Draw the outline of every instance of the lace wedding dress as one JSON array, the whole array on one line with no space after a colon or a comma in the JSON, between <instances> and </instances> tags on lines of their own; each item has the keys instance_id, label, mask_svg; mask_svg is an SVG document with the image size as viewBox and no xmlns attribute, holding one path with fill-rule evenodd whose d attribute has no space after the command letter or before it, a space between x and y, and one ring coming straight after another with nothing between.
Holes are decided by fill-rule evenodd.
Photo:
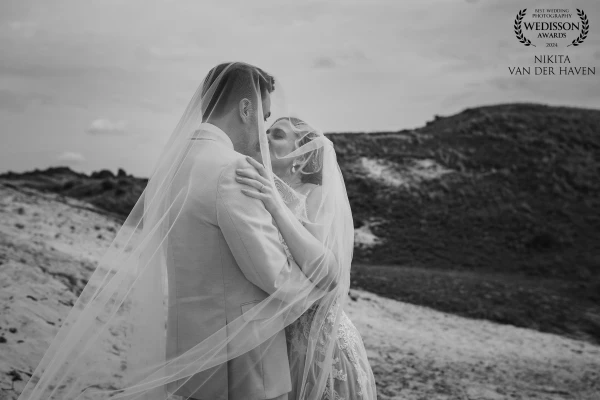
<instances>
[{"instance_id":1,"label":"lace wedding dress","mask_svg":"<svg viewBox=\"0 0 600 400\"><path fill-rule=\"evenodd\" d=\"M342 310L332 361L333 388L328 381L322 400L362 400L373 399L374 387L374 378L360 334L345 312ZM299 400L300 385L302 382L309 335L313 318L317 310L318 305L314 305L297 320L286 328L286 334L292 381L292 391L289 395L289 400ZM307 221L306 200L308 196L293 190L277 177L275 183L286 204L300 221ZM331 338L336 312L337 302L330 308L319 342L325 343L326 338ZM280 239L288 257L293 258L280 232ZM323 355L325 351L323 347L317 344L317 350Z\"/></svg>"}]
</instances>

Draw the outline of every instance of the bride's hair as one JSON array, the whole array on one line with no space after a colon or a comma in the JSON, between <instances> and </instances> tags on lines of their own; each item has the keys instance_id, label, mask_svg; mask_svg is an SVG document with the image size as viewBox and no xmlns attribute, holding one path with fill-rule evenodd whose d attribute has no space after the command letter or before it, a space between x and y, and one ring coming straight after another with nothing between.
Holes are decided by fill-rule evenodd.
<instances>
[{"instance_id":1,"label":"bride's hair","mask_svg":"<svg viewBox=\"0 0 600 400\"><path fill-rule=\"evenodd\" d=\"M297 170L301 175L301 182L306 183L310 183L318 185L322 185L322 177L323 155L322 148L318 148L300 156L298 158L301 162ZM295 133L299 138L296 142L296 147L298 148L308 143L319 136L316 130L312 128L309 124L298 118L294 117L282 117L273 122L275 123L281 120L288 120L294 128Z\"/></svg>"},{"instance_id":2,"label":"bride's hair","mask_svg":"<svg viewBox=\"0 0 600 400\"><path fill-rule=\"evenodd\" d=\"M210 70L203 83L202 92L202 96L204 97L213 83L220 77L227 66L227 69L219 81L218 85L215 89L210 101L203 113L203 122L209 117L219 117L233 106L238 104L240 100L245 98L252 99L255 89L254 85L258 82L261 95L264 99L267 93L272 93L275 89L275 78L258 67L244 63L239 62L234 64L228 63L223 63L216 66Z\"/></svg>"}]
</instances>

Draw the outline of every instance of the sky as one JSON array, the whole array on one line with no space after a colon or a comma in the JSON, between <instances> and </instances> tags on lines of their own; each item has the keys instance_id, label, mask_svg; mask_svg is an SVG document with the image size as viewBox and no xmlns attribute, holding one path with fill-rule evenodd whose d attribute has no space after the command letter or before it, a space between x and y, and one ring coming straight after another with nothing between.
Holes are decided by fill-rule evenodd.
<instances>
[{"instance_id":1,"label":"sky","mask_svg":"<svg viewBox=\"0 0 600 400\"><path fill-rule=\"evenodd\" d=\"M289 110L326 132L395 131L420 127L437 115L452 115L469 107L512 102L532 102L600 109L600 21L600 2L596 0L569 1L487 0L256 0L252 1L142 0L1 0L0 11L0 172L21 171L65 165L81 172L122 168L135 175L147 177L196 89L210 68L223 61L244 61L259 66L275 76ZM543 48L538 40L536 49L519 43L512 28L518 11L527 7L529 20L535 8L579 8L585 11L591 25L586 40L578 47ZM533 76L534 55L568 55L571 63L554 66L596 67L596 76ZM531 66L531 76L511 76L508 67Z\"/></svg>"}]
</instances>

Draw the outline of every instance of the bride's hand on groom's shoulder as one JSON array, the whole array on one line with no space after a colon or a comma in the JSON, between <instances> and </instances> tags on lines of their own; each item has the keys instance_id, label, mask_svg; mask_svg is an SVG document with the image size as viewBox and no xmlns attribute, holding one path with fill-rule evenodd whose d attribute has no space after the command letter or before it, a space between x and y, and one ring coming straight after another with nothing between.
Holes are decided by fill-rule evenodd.
<instances>
[{"instance_id":1,"label":"bride's hand on groom's shoulder","mask_svg":"<svg viewBox=\"0 0 600 400\"><path fill-rule=\"evenodd\" d=\"M268 178L268 175L266 170L262 164L250 157L246 157L246 158L250 165L248 168L240 168L236 169L236 181L249 187L241 190L246 196L255 198L261 200L264 204L266 208L274 217L279 210L275 195L275 191L276 189Z\"/></svg>"}]
</instances>

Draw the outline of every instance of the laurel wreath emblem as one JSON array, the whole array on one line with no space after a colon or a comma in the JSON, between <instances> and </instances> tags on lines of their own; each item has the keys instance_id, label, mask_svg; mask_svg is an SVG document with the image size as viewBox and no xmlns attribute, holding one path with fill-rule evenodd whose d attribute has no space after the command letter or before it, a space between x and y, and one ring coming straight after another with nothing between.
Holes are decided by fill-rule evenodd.
<instances>
[{"instance_id":1,"label":"laurel wreath emblem","mask_svg":"<svg viewBox=\"0 0 600 400\"><path fill-rule=\"evenodd\" d=\"M524 36L521 29L521 23L523 19L526 14L527 9L523 9L519 11L515 20L514 27L515 33L518 40L526 46L531 46L536 47L535 45L531 43L531 41Z\"/></svg>"},{"instance_id":2,"label":"laurel wreath emblem","mask_svg":"<svg viewBox=\"0 0 600 400\"><path fill-rule=\"evenodd\" d=\"M577 9L576 9L579 17L582 23L582 27L580 33L580 34L577 38L573 40L571 44L566 47L568 47L572 45L577 46L584 42L587 36L589 29L589 22L587 17L583 10Z\"/></svg>"}]
</instances>

